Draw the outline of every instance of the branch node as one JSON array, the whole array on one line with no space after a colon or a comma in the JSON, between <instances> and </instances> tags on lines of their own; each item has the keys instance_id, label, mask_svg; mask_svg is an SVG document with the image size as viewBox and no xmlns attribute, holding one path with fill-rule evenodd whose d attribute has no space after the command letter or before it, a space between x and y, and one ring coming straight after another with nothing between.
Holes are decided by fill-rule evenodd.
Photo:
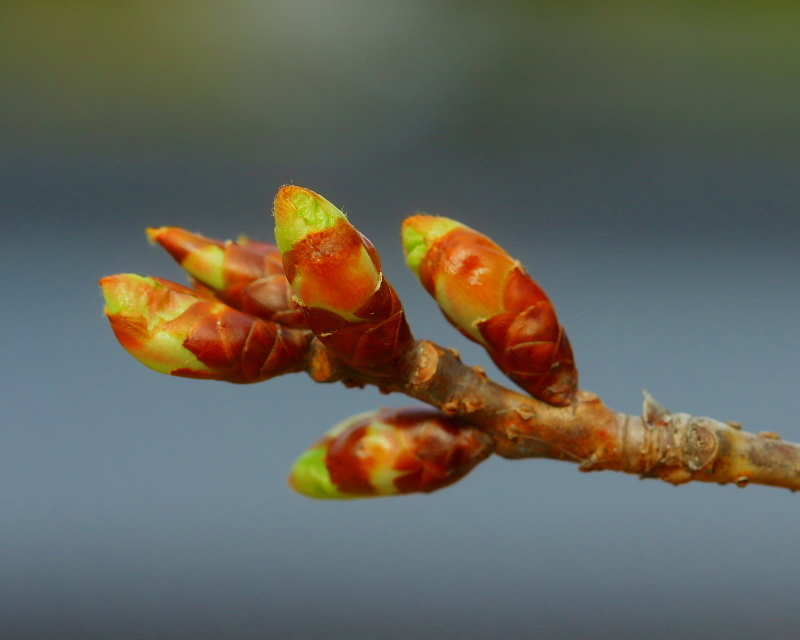
<instances>
[{"instance_id":1,"label":"branch node","mask_svg":"<svg viewBox=\"0 0 800 640\"><path fill-rule=\"evenodd\" d=\"M481 398L475 395L466 396L462 401L463 408L465 413L472 413L481 409L485 406L486 402Z\"/></svg>"},{"instance_id":2,"label":"branch node","mask_svg":"<svg viewBox=\"0 0 800 640\"><path fill-rule=\"evenodd\" d=\"M686 465L690 471L694 472L702 470L714 460L717 454L719 446L718 439L712 430L697 422L690 425L690 429L684 441L684 452L686 461Z\"/></svg>"},{"instance_id":3,"label":"branch node","mask_svg":"<svg viewBox=\"0 0 800 640\"><path fill-rule=\"evenodd\" d=\"M522 403L514 407L514 411L525 421L531 420L535 417L536 413L532 405L526 403Z\"/></svg>"},{"instance_id":4,"label":"branch node","mask_svg":"<svg viewBox=\"0 0 800 640\"><path fill-rule=\"evenodd\" d=\"M671 419L671 413L646 390L643 391L644 398L642 415L646 426L650 429L654 429L658 426L665 426Z\"/></svg>"},{"instance_id":5,"label":"branch node","mask_svg":"<svg viewBox=\"0 0 800 640\"><path fill-rule=\"evenodd\" d=\"M412 385L418 387L430 381L435 375L439 365L439 356L436 347L430 342L426 340L420 340L417 345L417 353L413 368L409 376L409 380Z\"/></svg>"},{"instance_id":6,"label":"branch node","mask_svg":"<svg viewBox=\"0 0 800 640\"><path fill-rule=\"evenodd\" d=\"M460 353L457 349L449 347L448 347L444 350L451 354L454 358L460 361L461 361L461 358Z\"/></svg>"},{"instance_id":7,"label":"branch node","mask_svg":"<svg viewBox=\"0 0 800 640\"><path fill-rule=\"evenodd\" d=\"M458 399L454 399L446 402L442 404L441 408L446 414L451 415L457 415L460 411L461 403Z\"/></svg>"}]
</instances>

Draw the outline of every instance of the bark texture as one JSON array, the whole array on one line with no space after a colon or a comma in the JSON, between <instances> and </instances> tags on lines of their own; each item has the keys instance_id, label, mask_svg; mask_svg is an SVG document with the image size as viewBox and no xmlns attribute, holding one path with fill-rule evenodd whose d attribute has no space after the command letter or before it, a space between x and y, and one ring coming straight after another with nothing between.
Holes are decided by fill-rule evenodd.
<instances>
[{"instance_id":1,"label":"bark texture","mask_svg":"<svg viewBox=\"0 0 800 640\"><path fill-rule=\"evenodd\" d=\"M658 478L676 485L694 481L733 483L743 487L750 483L784 487L794 491L800 490L800 445L784 441L773 432L747 433L739 425L687 414L669 412L646 392L642 416L627 415L612 410L591 392L579 391L570 406L558 407L506 388L489 379L481 367L463 365L457 352L424 340L416 341L402 359L394 376L390 378L372 376L350 369L318 341L314 339L307 362L307 371L316 382L342 382L348 386L376 385L384 393L399 392L439 408L479 427L496 440L495 453L506 458L544 457L577 463L581 471L613 470L634 474L644 478Z\"/></svg>"}]
</instances>

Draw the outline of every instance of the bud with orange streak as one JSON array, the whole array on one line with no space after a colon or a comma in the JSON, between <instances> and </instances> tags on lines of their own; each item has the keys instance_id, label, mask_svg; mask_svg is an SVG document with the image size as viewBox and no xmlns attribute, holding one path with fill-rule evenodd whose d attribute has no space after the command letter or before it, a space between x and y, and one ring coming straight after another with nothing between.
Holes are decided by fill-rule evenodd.
<instances>
[{"instance_id":1,"label":"bud with orange streak","mask_svg":"<svg viewBox=\"0 0 800 640\"><path fill-rule=\"evenodd\" d=\"M406 261L426 289L436 300L447 319L467 337L483 345L499 368L532 396L554 405L565 406L572 402L577 388L578 375L568 338L556 315L554 307L546 294L521 265L489 238L454 220L442 217L415 215L404 221L402 234Z\"/></svg>"},{"instance_id":2,"label":"bud with orange streak","mask_svg":"<svg viewBox=\"0 0 800 640\"><path fill-rule=\"evenodd\" d=\"M282 253L284 270L294 293L294 298L304 313L308 326L325 345L348 365L358 370L377 375L391 375L394 366L413 341L402 305L396 292L383 275L379 256L373 245L347 221L346 216L327 200L310 190L290 185L278 191L274 206L276 241Z\"/></svg>"},{"instance_id":3,"label":"bud with orange streak","mask_svg":"<svg viewBox=\"0 0 800 640\"><path fill-rule=\"evenodd\" d=\"M336 499L385 496L438 490L461 479L495 450L491 436L457 418L429 408L408 407L400 409L383 409L354 416L337 425L297 460L289 477L289 483L298 492L313 498Z\"/></svg>"},{"instance_id":4,"label":"bud with orange streak","mask_svg":"<svg viewBox=\"0 0 800 640\"><path fill-rule=\"evenodd\" d=\"M260 318L297 328L306 327L302 313L291 298L291 289L285 277L279 249L275 244L244 239L223 242L190 232L178 227L162 227L147 229L150 240L159 243L196 281L198 291L207 296L209 292L232 307Z\"/></svg>"},{"instance_id":5,"label":"bud with orange streak","mask_svg":"<svg viewBox=\"0 0 800 640\"><path fill-rule=\"evenodd\" d=\"M280 375L302 369L310 340L309 332L289 329L236 310L219 301L203 298L189 288L160 278L144 277L132 274L122 274L103 278L100 282L106 301L105 310L117 339L128 352L145 365L159 372L184 377L221 380L237 383L259 382Z\"/></svg>"}]
</instances>

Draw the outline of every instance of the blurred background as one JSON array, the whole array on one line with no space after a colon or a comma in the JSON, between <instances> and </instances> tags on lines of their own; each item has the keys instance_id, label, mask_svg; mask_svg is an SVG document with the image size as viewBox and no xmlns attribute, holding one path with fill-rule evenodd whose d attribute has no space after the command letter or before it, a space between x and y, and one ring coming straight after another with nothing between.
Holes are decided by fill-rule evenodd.
<instances>
[{"instance_id":1,"label":"blurred background","mask_svg":"<svg viewBox=\"0 0 800 640\"><path fill-rule=\"evenodd\" d=\"M800 11L793 2L638 2L382 0L71 1L0 1L0 331L0 625L6 638L536 639L797 638L800 502L786 490L693 484L681 487L611 473L583 474L566 462L487 460L461 483L434 495L333 503L313 501L291 493L284 479L295 457L334 423L361 410L409 404L405 398L315 384L303 374L245 387L160 376L136 363L115 341L103 316L97 278L123 271L183 280L169 256L145 243L146 226L177 225L219 238L272 238L271 199L286 182L315 189L340 206L381 251L387 274L402 295L416 334L460 349L466 362L496 371L483 353L449 328L403 264L399 241L400 221L417 210L454 217L489 234L524 262L553 298L576 351L583 385L620 411L639 413L643 387L671 409L742 422L750 431L771 430L799 442L800 320Z\"/></svg>"}]
</instances>

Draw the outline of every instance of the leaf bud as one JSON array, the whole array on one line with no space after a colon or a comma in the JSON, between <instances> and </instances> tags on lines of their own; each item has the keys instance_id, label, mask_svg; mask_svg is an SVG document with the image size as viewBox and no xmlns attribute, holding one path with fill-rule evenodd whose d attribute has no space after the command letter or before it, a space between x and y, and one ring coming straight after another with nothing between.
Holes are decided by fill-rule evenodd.
<instances>
[{"instance_id":1,"label":"leaf bud","mask_svg":"<svg viewBox=\"0 0 800 640\"><path fill-rule=\"evenodd\" d=\"M324 344L348 365L358 370L380 375L388 375L413 340L399 296L383 275L379 256L371 242L353 227L342 212L327 200L310 190L289 185L279 191L274 204L275 236L282 254L284 271L309 327Z\"/></svg>"},{"instance_id":2,"label":"leaf bud","mask_svg":"<svg viewBox=\"0 0 800 640\"><path fill-rule=\"evenodd\" d=\"M353 416L338 424L296 461L289 477L289 484L299 493L315 498L340 499L383 496L434 491L450 485L464 477L480 462L489 456L494 448L494 441L488 434L456 417L449 416L438 410L421 407L407 407L399 409L382 409Z\"/></svg>"},{"instance_id":3,"label":"leaf bud","mask_svg":"<svg viewBox=\"0 0 800 640\"><path fill-rule=\"evenodd\" d=\"M194 378L223 380L236 383L258 382L303 368L310 337L307 332L289 329L233 309L220 301L203 298L191 289L164 279L127 274L104 277L100 282L106 302L105 310L117 339L128 352L151 369L171 375Z\"/></svg>"},{"instance_id":4,"label":"leaf bud","mask_svg":"<svg viewBox=\"0 0 800 640\"><path fill-rule=\"evenodd\" d=\"M434 297L447 319L468 338L483 345L499 368L532 396L557 406L565 406L571 403L577 388L578 375L568 338L556 315L554 307L544 291L520 264L489 238L458 222L447 218L415 214L404 222L402 235L406 261L427 291Z\"/></svg>"}]
</instances>

